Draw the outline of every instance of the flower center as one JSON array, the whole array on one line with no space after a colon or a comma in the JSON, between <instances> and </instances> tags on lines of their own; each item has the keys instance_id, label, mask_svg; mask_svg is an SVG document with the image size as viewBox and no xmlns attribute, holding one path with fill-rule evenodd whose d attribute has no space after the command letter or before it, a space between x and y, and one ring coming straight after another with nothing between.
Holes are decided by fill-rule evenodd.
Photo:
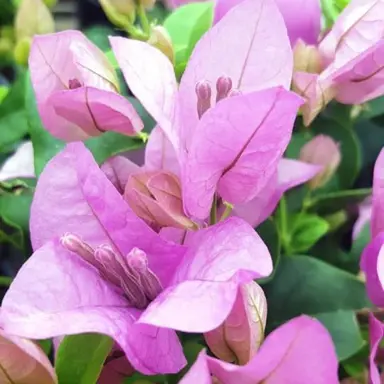
<instances>
[{"instance_id":1,"label":"flower center","mask_svg":"<svg viewBox=\"0 0 384 384\"><path fill-rule=\"evenodd\" d=\"M75 253L97 269L101 277L107 281L122 289L124 295L131 306L140 309L146 308L150 302L154 300L162 290L161 283L155 274L149 269L146 253L137 248L133 248L125 257L108 245L102 245L94 249L75 235L71 234L66 234L61 239L61 244L70 251Z\"/></svg>"},{"instance_id":2,"label":"flower center","mask_svg":"<svg viewBox=\"0 0 384 384\"><path fill-rule=\"evenodd\" d=\"M211 101L212 91L210 83L205 80L201 80L196 85L195 90L197 97L197 109L199 120L205 112L211 107ZM223 99L228 97L233 96L240 94L240 91L232 88L233 84L231 78L225 76L221 76L217 79L216 86L216 103Z\"/></svg>"},{"instance_id":3,"label":"flower center","mask_svg":"<svg viewBox=\"0 0 384 384\"><path fill-rule=\"evenodd\" d=\"M68 88L72 90L73 89L81 88L82 86L82 85L78 79L76 78L72 79L70 79L68 83Z\"/></svg>"}]
</instances>

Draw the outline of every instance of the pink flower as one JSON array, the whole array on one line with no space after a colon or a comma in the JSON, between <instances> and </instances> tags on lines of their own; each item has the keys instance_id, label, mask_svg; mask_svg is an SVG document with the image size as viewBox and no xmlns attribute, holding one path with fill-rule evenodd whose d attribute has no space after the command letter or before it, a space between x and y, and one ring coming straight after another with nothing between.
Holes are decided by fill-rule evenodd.
<instances>
[{"instance_id":1,"label":"pink flower","mask_svg":"<svg viewBox=\"0 0 384 384\"><path fill-rule=\"evenodd\" d=\"M31 239L35 252L20 270L3 300L1 318L5 331L23 337L39 339L89 332L108 334L119 345L134 368L146 374L178 372L186 363L175 330L190 332L207 332L218 327L226 319L234 304L241 285L271 273L272 263L268 250L254 230L242 220L233 218L190 235L188 248L165 241L134 214L121 195L94 161L88 150L80 143L72 143L48 163L39 180L31 210Z\"/></svg>"},{"instance_id":2,"label":"pink flower","mask_svg":"<svg viewBox=\"0 0 384 384\"><path fill-rule=\"evenodd\" d=\"M159 169L177 161L178 169L165 169L179 175L181 180L182 196L185 214L193 220L204 221L208 216L216 193L229 204L237 205L249 202L259 194L275 174L277 166L290 139L294 120L302 99L285 89L290 86L292 70L292 53L282 17L273 2L262 0L245 0L225 15L197 44L178 88L172 66L165 56L147 44L118 37L111 38L111 44L129 87L159 125L151 136L147 150L146 165Z\"/></svg>"},{"instance_id":3,"label":"pink flower","mask_svg":"<svg viewBox=\"0 0 384 384\"><path fill-rule=\"evenodd\" d=\"M384 29L384 19L382 15L384 11L384 0L352 0L340 15L331 30L320 43L318 47L321 58L322 70L318 73L295 72L293 80L293 85L295 90L306 98L307 102L303 109L304 121L308 126L326 104L334 98L338 101L345 104L359 104L373 99L380 96L384 93L384 42L382 38Z\"/></svg>"},{"instance_id":4,"label":"pink flower","mask_svg":"<svg viewBox=\"0 0 384 384\"><path fill-rule=\"evenodd\" d=\"M102 52L79 31L66 31L35 37L32 44L29 62L32 84L35 92L38 108L44 127L55 136L66 141L83 140L91 136L97 136L105 131L110 130L129 135L134 135L143 129L143 123L133 107L120 93L116 73Z\"/></svg>"},{"instance_id":5,"label":"pink flower","mask_svg":"<svg viewBox=\"0 0 384 384\"><path fill-rule=\"evenodd\" d=\"M29 340L12 335L0 329L0 382L6 384L58 384L55 372L48 358L38 345Z\"/></svg>"},{"instance_id":6,"label":"pink flower","mask_svg":"<svg viewBox=\"0 0 384 384\"><path fill-rule=\"evenodd\" d=\"M320 322L307 316L300 316L283 325L270 334L262 345L259 351L247 365L243 366L234 365L209 357L203 350L190 370L181 381L180 384L212 384L216 382L214 378L221 384L254 384L258 383L273 384L285 383L290 384L338 384L338 362L333 343L329 334Z\"/></svg>"}]
</instances>

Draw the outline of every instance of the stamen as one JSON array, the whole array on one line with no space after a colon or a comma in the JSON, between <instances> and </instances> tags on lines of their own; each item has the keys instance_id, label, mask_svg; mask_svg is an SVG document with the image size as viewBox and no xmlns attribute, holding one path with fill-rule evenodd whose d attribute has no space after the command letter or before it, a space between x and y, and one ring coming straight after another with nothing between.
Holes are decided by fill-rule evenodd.
<instances>
[{"instance_id":1,"label":"stamen","mask_svg":"<svg viewBox=\"0 0 384 384\"><path fill-rule=\"evenodd\" d=\"M75 79L70 79L68 83L69 90L70 89L74 89L82 87L82 85L78 79L74 78Z\"/></svg>"},{"instance_id":2,"label":"stamen","mask_svg":"<svg viewBox=\"0 0 384 384\"><path fill-rule=\"evenodd\" d=\"M197 109L199 120L205 112L211 107L211 95L212 93L210 84L206 81L205 80L197 83L196 86L195 90L197 97Z\"/></svg>"},{"instance_id":3,"label":"stamen","mask_svg":"<svg viewBox=\"0 0 384 384\"><path fill-rule=\"evenodd\" d=\"M86 261L94 265L94 249L75 235L70 233L68 233L63 236L60 239L61 244L67 249L72 252L77 254L81 257Z\"/></svg>"},{"instance_id":4,"label":"stamen","mask_svg":"<svg viewBox=\"0 0 384 384\"><path fill-rule=\"evenodd\" d=\"M145 253L141 250L137 248L133 248L126 258L128 265L139 279L141 287L145 295L149 301L153 300L158 296L162 290L162 287L160 282L156 275L148 268L148 261Z\"/></svg>"},{"instance_id":5,"label":"stamen","mask_svg":"<svg viewBox=\"0 0 384 384\"><path fill-rule=\"evenodd\" d=\"M113 249L107 245L103 245L95 250L95 258L100 265L99 268L100 273L103 278L122 288L123 292L130 304L136 308L142 309L146 307L149 303L138 279L130 268L126 264L121 256L113 251Z\"/></svg>"},{"instance_id":6,"label":"stamen","mask_svg":"<svg viewBox=\"0 0 384 384\"><path fill-rule=\"evenodd\" d=\"M223 99L227 97L229 93L232 89L232 79L226 76L222 76L220 77L219 77L216 83L216 87L217 93L216 98L216 102L218 102Z\"/></svg>"}]
</instances>

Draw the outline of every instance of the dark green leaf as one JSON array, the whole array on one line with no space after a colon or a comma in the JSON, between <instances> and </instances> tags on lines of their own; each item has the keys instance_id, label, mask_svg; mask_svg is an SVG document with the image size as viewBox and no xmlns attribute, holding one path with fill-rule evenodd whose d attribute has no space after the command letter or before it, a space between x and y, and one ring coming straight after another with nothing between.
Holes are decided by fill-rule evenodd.
<instances>
[{"instance_id":1,"label":"dark green leaf","mask_svg":"<svg viewBox=\"0 0 384 384\"><path fill-rule=\"evenodd\" d=\"M323 323L330 333L334 342L339 360L340 361L344 360L352 356L364 346L365 342L362 337L355 313L352 311L346 311L338 310L340 311L316 314L315 317Z\"/></svg>"},{"instance_id":2,"label":"dark green leaf","mask_svg":"<svg viewBox=\"0 0 384 384\"><path fill-rule=\"evenodd\" d=\"M316 120L312 126L314 133L319 134L324 134L329 136L339 143L342 157L341 161L336 173L338 184L340 189L347 189L351 187L355 181L361 167L361 150L358 139L355 133L351 128L341 124L337 120L321 117Z\"/></svg>"},{"instance_id":3,"label":"dark green leaf","mask_svg":"<svg viewBox=\"0 0 384 384\"><path fill-rule=\"evenodd\" d=\"M38 343L39 345L46 355L49 355L52 349L52 340L50 339L46 339L44 340L39 340Z\"/></svg>"},{"instance_id":4,"label":"dark green leaf","mask_svg":"<svg viewBox=\"0 0 384 384\"><path fill-rule=\"evenodd\" d=\"M320 194L310 200L308 207L311 211L314 211L320 214L328 214L333 213L346 208L351 205L358 204L371 194L371 189L356 189L354 190L349 190Z\"/></svg>"},{"instance_id":5,"label":"dark green leaf","mask_svg":"<svg viewBox=\"0 0 384 384\"><path fill-rule=\"evenodd\" d=\"M277 227L275 221L271 218L269 218L257 227L256 231L263 240L265 244L266 244L271 255L273 260L274 270L275 271L280 259L281 243L280 238ZM265 282L271 279L273 275L264 280Z\"/></svg>"},{"instance_id":6,"label":"dark green leaf","mask_svg":"<svg viewBox=\"0 0 384 384\"><path fill-rule=\"evenodd\" d=\"M356 310L371 306L366 294L364 284L353 275L336 268L314 258L306 256L282 257L272 280L263 286L268 302L268 326L273 328L290 319L302 314L315 315L326 312L332 312L340 310Z\"/></svg>"},{"instance_id":7,"label":"dark green leaf","mask_svg":"<svg viewBox=\"0 0 384 384\"><path fill-rule=\"evenodd\" d=\"M11 144L19 142L28 132L28 125L27 116L24 110L16 110L18 111L5 115L4 117L0 117L0 133L1 131L0 140L0 151L5 151Z\"/></svg>"},{"instance_id":8,"label":"dark green leaf","mask_svg":"<svg viewBox=\"0 0 384 384\"><path fill-rule=\"evenodd\" d=\"M60 384L95 384L99 376L106 358L110 352L113 345L113 340L107 336L99 334L81 334L79 335L71 335L65 337L58 348L55 367L58 378Z\"/></svg>"}]
</instances>

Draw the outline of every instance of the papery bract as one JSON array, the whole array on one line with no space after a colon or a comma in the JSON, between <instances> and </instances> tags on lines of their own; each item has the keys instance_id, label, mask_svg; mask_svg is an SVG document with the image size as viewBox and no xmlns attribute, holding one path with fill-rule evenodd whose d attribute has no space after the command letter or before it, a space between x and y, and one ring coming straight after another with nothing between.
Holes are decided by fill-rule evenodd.
<instances>
[{"instance_id":1,"label":"papery bract","mask_svg":"<svg viewBox=\"0 0 384 384\"><path fill-rule=\"evenodd\" d=\"M369 358L370 370L370 384L381 384L382 382L380 374L375 362L376 355L377 353L384 335L384 326L373 314L369 314L369 325L370 347L370 354Z\"/></svg>"},{"instance_id":2,"label":"papery bract","mask_svg":"<svg viewBox=\"0 0 384 384\"><path fill-rule=\"evenodd\" d=\"M143 123L133 107L124 97L118 94L118 80L114 70L102 52L79 31L67 31L54 34L35 37L31 49L29 65L38 108L44 127L55 136L66 141L82 140L109 130L116 131L128 135L134 135L143 128Z\"/></svg>"},{"instance_id":3,"label":"papery bract","mask_svg":"<svg viewBox=\"0 0 384 384\"><path fill-rule=\"evenodd\" d=\"M102 333L110 336L118 343L135 369L148 374L180 371L185 362L176 334L167 328L196 332L207 332L220 325L231 310L240 285L271 273L272 264L268 249L250 226L239 219L232 218L215 226L197 232L190 241L187 249L164 240L133 213L122 197L94 161L91 155L81 143L73 143L48 163L38 182L31 212L31 235L35 253L20 270L4 299L1 316L4 329L18 335L33 338L46 338L88 332ZM184 315L173 317L175 309Z\"/></svg>"},{"instance_id":4,"label":"papery bract","mask_svg":"<svg viewBox=\"0 0 384 384\"><path fill-rule=\"evenodd\" d=\"M179 384L205 383L209 384L214 383L210 375L217 379L220 384L254 384L258 383L273 384L285 383L290 384L338 384L338 362L333 343L329 333L319 321L306 316L300 316L284 324L269 335L254 358L246 366L237 366L206 356L205 351L201 352L196 362Z\"/></svg>"},{"instance_id":5,"label":"papery bract","mask_svg":"<svg viewBox=\"0 0 384 384\"><path fill-rule=\"evenodd\" d=\"M371 229L372 240L365 248L361 257L360 266L364 272L366 277L366 288L369 296L373 303L378 306L384 306L384 223L383 219L384 207L384 150L382 150L378 157L375 164L373 181L372 204Z\"/></svg>"},{"instance_id":6,"label":"papery bract","mask_svg":"<svg viewBox=\"0 0 384 384\"><path fill-rule=\"evenodd\" d=\"M242 286L238 293L236 300L231 312L223 324L214 330L207 333L204 336L209 348L214 355L222 360L230 362L236 362L241 365L247 364L257 351L263 341L267 315L267 303L265 295L261 287L255 281Z\"/></svg>"},{"instance_id":7,"label":"papery bract","mask_svg":"<svg viewBox=\"0 0 384 384\"><path fill-rule=\"evenodd\" d=\"M183 183L184 205L187 213L200 219L204 219L208 215L216 189L222 198L232 204L241 204L251 200L263 189L276 170L278 161L282 156L289 142L297 110L301 103L301 99L292 93L280 88L271 89L233 97L223 100L215 107L205 113L197 126L192 139L185 166Z\"/></svg>"},{"instance_id":8,"label":"papery bract","mask_svg":"<svg viewBox=\"0 0 384 384\"><path fill-rule=\"evenodd\" d=\"M270 179L267 184L259 194L254 199L247 203L238 205L234 209L234 214L246 220L252 227L256 227L269 217L273 212L277 206L279 201L286 191L299 185L307 182L317 175L322 170L321 166L314 165L291 159L284 158L279 161L276 173Z\"/></svg>"},{"instance_id":9,"label":"papery bract","mask_svg":"<svg viewBox=\"0 0 384 384\"><path fill-rule=\"evenodd\" d=\"M307 104L303 111L305 124L309 125L325 105L334 98L341 103L350 104L356 104L365 102L382 95L384 91L384 77L383 73L384 65L383 57L384 45L382 38L384 27L384 20L381 16L384 10L384 0L352 0L340 15L331 30L325 37L318 47L322 60L323 71L318 76L299 72L294 75L293 86L297 91L307 99Z\"/></svg>"},{"instance_id":10,"label":"papery bract","mask_svg":"<svg viewBox=\"0 0 384 384\"><path fill-rule=\"evenodd\" d=\"M291 42L293 48L299 39L300 39L309 44L316 44L320 33L321 9L320 4L320 0L276 0L279 9L282 14L287 27L288 34Z\"/></svg>"},{"instance_id":11,"label":"papery bract","mask_svg":"<svg viewBox=\"0 0 384 384\"><path fill-rule=\"evenodd\" d=\"M38 345L29 340L5 333L3 330L0 330L0 382L3 384L58 384L55 372L48 358Z\"/></svg>"}]
</instances>

